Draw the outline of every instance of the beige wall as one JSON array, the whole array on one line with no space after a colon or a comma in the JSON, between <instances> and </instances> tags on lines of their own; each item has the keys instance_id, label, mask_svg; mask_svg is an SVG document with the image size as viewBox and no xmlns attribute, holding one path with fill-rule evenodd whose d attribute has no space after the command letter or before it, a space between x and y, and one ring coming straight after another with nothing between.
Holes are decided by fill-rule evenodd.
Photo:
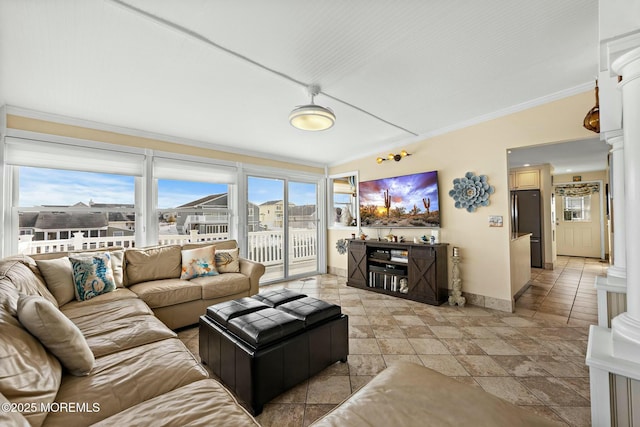
<instances>
[{"instance_id":1,"label":"beige wall","mask_svg":"<svg viewBox=\"0 0 640 427\"><path fill-rule=\"evenodd\" d=\"M438 170L440 190L440 206L442 226L440 234L441 242L460 247L462 291L504 300L511 300L509 244L510 240L508 223L509 213L509 191L508 186L507 149L575 140L594 136L582 126L583 116L593 105L592 92L584 93L550 103L401 147L413 154L399 162L385 162L378 166L374 155L330 168L329 174L358 170L360 181L432 170ZM448 195L453 179L464 175L467 171L487 175L496 192L491 197L489 206L480 208L474 213L455 208L453 200ZM332 271L347 271L347 256L338 254L334 246L338 239L349 237L352 231L335 229L328 232L328 265ZM502 215L505 226L501 228L489 228L488 215ZM397 229L396 233L411 237L429 233L427 229ZM376 236L376 231L364 229L365 233ZM386 148L379 153L385 154Z\"/></svg>"},{"instance_id":2,"label":"beige wall","mask_svg":"<svg viewBox=\"0 0 640 427\"><path fill-rule=\"evenodd\" d=\"M236 162L240 162L248 164L321 174L325 171L321 168L268 159L185 145L159 140L88 128L8 114L7 119L7 128L36 132L46 134L103 142L132 147L151 149L155 150Z\"/></svg>"}]
</instances>

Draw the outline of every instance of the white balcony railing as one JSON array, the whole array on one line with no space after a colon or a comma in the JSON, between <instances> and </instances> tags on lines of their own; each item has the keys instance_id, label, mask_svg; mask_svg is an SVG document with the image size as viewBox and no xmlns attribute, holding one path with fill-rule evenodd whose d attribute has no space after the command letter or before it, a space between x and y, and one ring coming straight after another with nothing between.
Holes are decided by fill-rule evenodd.
<instances>
[{"instance_id":1,"label":"white balcony railing","mask_svg":"<svg viewBox=\"0 0 640 427\"><path fill-rule=\"evenodd\" d=\"M129 248L135 246L135 236L94 237L85 238L82 232L77 232L72 239L46 240L33 240L33 235L26 235L20 236L19 245L19 253L28 255L32 254L86 250L114 247L122 247ZM284 263L284 234L282 230L249 232L247 252L248 258L261 263L266 266ZM315 259L317 255L317 230L311 229L292 229L289 233L289 256L290 262L299 262ZM220 233L200 234L195 229L188 235L159 235L159 244L180 244L200 242L224 240L228 239L228 233Z\"/></svg>"}]
</instances>

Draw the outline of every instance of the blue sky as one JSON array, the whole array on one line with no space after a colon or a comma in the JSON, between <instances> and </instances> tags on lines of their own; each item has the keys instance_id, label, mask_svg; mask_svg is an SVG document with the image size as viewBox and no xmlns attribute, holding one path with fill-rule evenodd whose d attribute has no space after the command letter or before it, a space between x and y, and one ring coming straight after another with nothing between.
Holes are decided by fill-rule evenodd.
<instances>
[{"instance_id":1,"label":"blue sky","mask_svg":"<svg viewBox=\"0 0 640 427\"><path fill-rule=\"evenodd\" d=\"M20 167L20 206L27 207L42 205L70 205L80 202L88 204L91 199L94 203L134 204L134 178L128 176L37 168ZM223 193L227 191L227 185L184 181L160 180L158 187L158 206L162 209L175 207L211 194ZM248 188L248 200L257 204L270 200L283 199L283 180L249 177ZM299 205L316 203L315 184L290 182L289 187L290 202Z\"/></svg>"}]
</instances>

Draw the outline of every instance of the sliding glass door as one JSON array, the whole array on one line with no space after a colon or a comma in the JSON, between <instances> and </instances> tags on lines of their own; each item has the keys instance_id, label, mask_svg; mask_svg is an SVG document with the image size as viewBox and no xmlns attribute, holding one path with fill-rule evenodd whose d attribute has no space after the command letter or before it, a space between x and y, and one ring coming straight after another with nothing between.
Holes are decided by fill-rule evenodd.
<instances>
[{"instance_id":1,"label":"sliding glass door","mask_svg":"<svg viewBox=\"0 0 640 427\"><path fill-rule=\"evenodd\" d=\"M288 210L288 269L289 277L318 271L318 259L317 254L318 242L317 187L315 183L298 182L288 181L288 188L289 203Z\"/></svg>"},{"instance_id":2,"label":"sliding glass door","mask_svg":"<svg viewBox=\"0 0 640 427\"><path fill-rule=\"evenodd\" d=\"M318 272L318 202L318 183L312 182L290 181L286 179L256 176L247 176L247 255L249 259L265 264L266 270L261 282L271 282L301 275Z\"/></svg>"}]
</instances>

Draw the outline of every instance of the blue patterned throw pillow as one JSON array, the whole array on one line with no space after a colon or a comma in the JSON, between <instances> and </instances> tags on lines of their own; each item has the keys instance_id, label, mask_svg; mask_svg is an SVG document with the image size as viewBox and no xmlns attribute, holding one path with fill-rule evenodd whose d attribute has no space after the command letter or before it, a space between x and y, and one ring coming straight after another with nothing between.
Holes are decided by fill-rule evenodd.
<instances>
[{"instance_id":1,"label":"blue patterned throw pillow","mask_svg":"<svg viewBox=\"0 0 640 427\"><path fill-rule=\"evenodd\" d=\"M219 275L219 274L216 268L214 255L215 253L215 249L213 245L189 250L182 250L182 270L180 278L183 279L190 279L198 277Z\"/></svg>"},{"instance_id":2,"label":"blue patterned throw pillow","mask_svg":"<svg viewBox=\"0 0 640 427\"><path fill-rule=\"evenodd\" d=\"M116 289L115 281L111 264L111 255L107 252L98 254L94 254L90 256L85 256L79 255L75 257L69 257L72 267L73 278L75 294L78 301L85 301L102 294L110 292Z\"/></svg>"}]
</instances>

